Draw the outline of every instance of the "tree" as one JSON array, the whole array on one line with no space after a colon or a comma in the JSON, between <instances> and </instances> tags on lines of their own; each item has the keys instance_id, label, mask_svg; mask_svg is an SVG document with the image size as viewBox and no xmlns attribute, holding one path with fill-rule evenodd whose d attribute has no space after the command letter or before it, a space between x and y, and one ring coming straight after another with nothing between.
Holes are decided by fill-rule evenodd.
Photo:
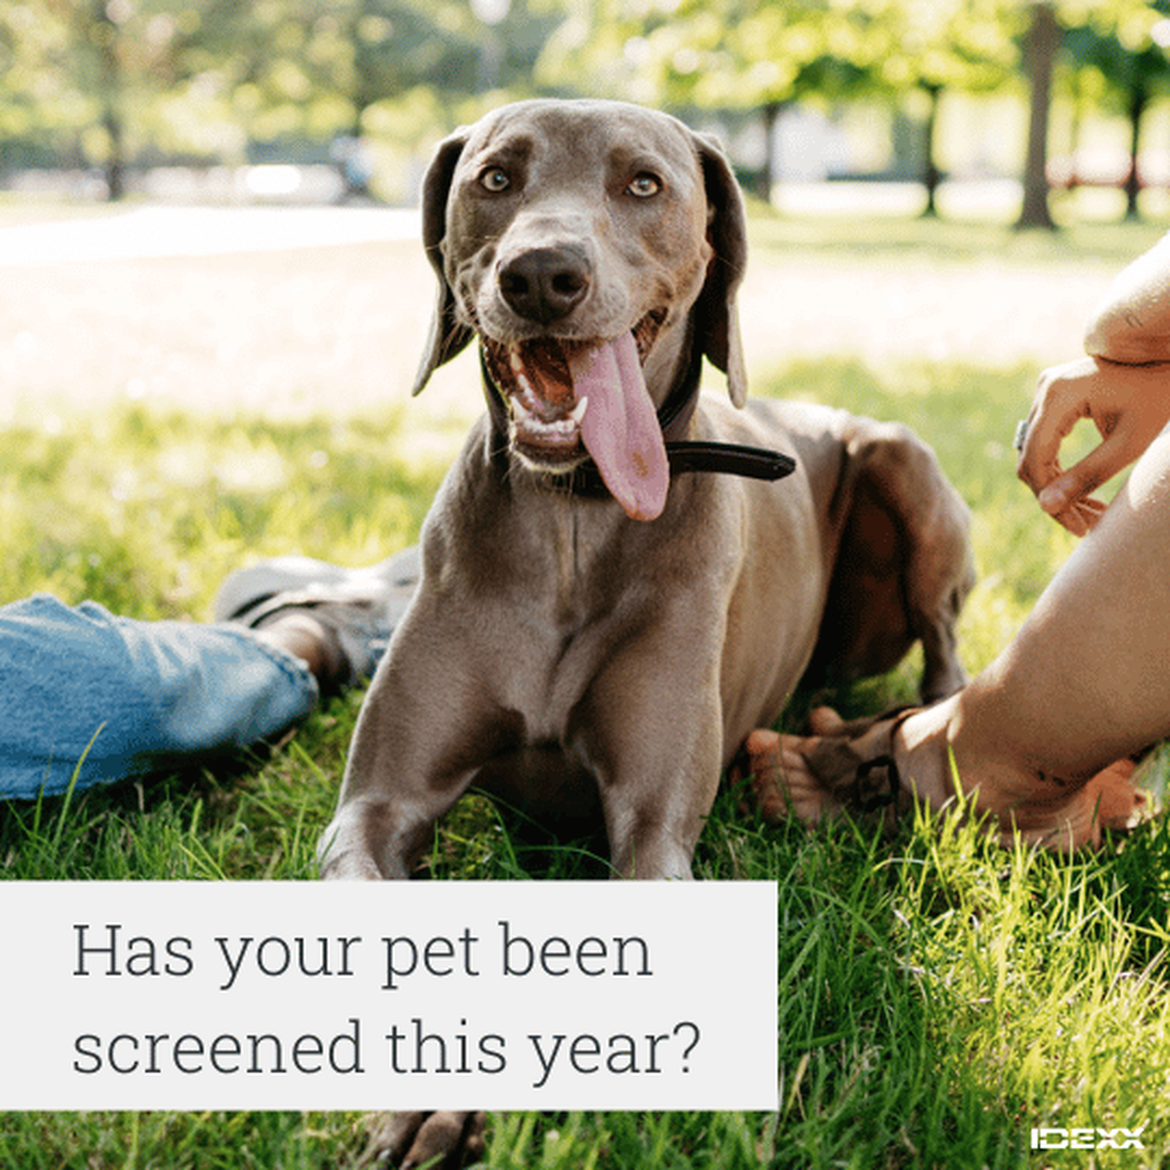
<instances>
[{"instance_id":1,"label":"tree","mask_svg":"<svg viewBox=\"0 0 1170 1170\"><path fill-rule=\"evenodd\" d=\"M1149 93L1142 90L1149 78L1145 65L1158 69L1157 57L1152 54L1145 64L1123 61L1123 57L1150 44L1152 31L1161 18L1157 0L1111 0L1086 6L1078 0L1030 0L1031 20L1023 42L1024 73L1028 80L1031 100L1024 204L1016 226L1052 229L1054 225L1048 204L1047 155L1047 135L1053 81L1061 48L1072 38L1073 50L1095 39L1105 44L1115 37L1124 53L1112 59L1114 68L1131 80L1131 115L1138 129Z\"/></svg>"},{"instance_id":2,"label":"tree","mask_svg":"<svg viewBox=\"0 0 1170 1170\"><path fill-rule=\"evenodd\" d=\"M92 158L103 166L110 199L123 195L127 144L125 96L129 77L150 57L151 44L124 35L123 26L134 14L127 0L41 0L11 9L0 22L0 43L4 50L4 92L0 104L0 121L10 129L19 127L31 141L61 146L65 141L76 156Z\"/></svg>"},{"instance_id":3,"label":"tree","mask_svg":"<svg viewBox=\"0 0 1170 1170\"><path fill-rule=\"evenodd\" d=\"M0 143L25 143L25 155L41 150L102 167L111 199L122 195L130 163L177 152L195 157L241 159L251 143L279 144L283 152L311 143L314 156L330 141L398 133L424 136L474 103L483 85L530 89L531 70L546 36L562 17L558 9L532 14L524 0L447 0L26 0L0 7Z\"/></svg>"},{"instance_id":4,"label":"tree","mask_svg":"<svg viewBox=\"0 0 1170 1170\"><path fill-rule=\"evenodd\" d=\"M203 0L214 4L199 42L191 46L188 61L198 55L230 102L231 113L253 141L275 141L298 138L320 142L339 134L355 138L393 131L402 126L401 107L414 100L426 118L442 123L460 115L485 89L524 92L544 39L560 19L560 12L532 14L525 0L291 0Z\"/></svg>"},{"instance_id":5,"label":"tree","mask_svg":"<svg viewBox=\"0 0 1170 1170\"><path fill-rule=\"evenodd\" d=\"M46 68L46 62L62 60L65 56L68 37L63 21L47 13L40 13L28 5L0 6L0 129L0 167L7 169L21 162L43 159L51 154L55 145L54 136L72 121L58 70Z\"/></svg>"},{"instance_id":6,"label":"tree","mask_svg":"<svg viewBox=\"0 0 1170 1170\"><path fill-rule=\"evenodd\" d=\"M1021 213L1016 226L1020 228L1041 228L1051 230L1055 228L1048 202L1047 149L1052 82L1056 56L1062 42L1063 30L1047 0L1037 0L1032 4L1031 19L1023 43L1023 69L1028 83L1030 100L1028 137L1024 176L1024 198Z\"/></svg>"},{"instance_id":7,"label":"tree","mask_svg":"<svg viewBox=\"0 0 1170 1170\"><path fill-rule=\"evenodd\" d=\"M924 100L924 183L929 214L941 174L936 163L935 126L941 96L950 91L985 91L1008 86L1022 71L1030 106L1028 147L1023 169L1025 198L1019 226L1052 226L1047 189L1047 136L1053 82L1066 32L1091 24L1096 36L1115 37L1124 51L1149 42L1149 32L1165 0L801 0L764 6L752 0L598 0L594 5L578 0L570 18L551 44L546 71L559 77L576 67L578 76L592 79L592 87L678 108L759 110L770 127L780 111L801 100L842 101L871 94L896 102L916 93ZM1141 54L1126 64L1146 80L1152 77L1158 58ZM1131 109L1141 115L1150 90L1130 87Z\"/></svg>"},{"instance_id":8,"label":"tree","mask_svg":"<svg viewBox=\"0 0 1170 1170\"><path fill-rule=\"evenodd\" d=\"M925 97L926 116L923 120L923 171L921 178L927 197L924 215L936 215L936 192L943 176L937 164L936 128L941 97L948 92L985 92L1002 86L1010 77L1017 61L1009 26L995 0L887 0L883 15L891 27L890 51L879 64L877 82L893 100L915 91Z\"/></svg>"},{"instance_id":9,"label":"tree","mask_svg":"<svg viewBox=\"0 0 1170 1170\"><path fill-rule=\"evenodd\" d=\"M1144 116L1156 94L1165 89L1170 81L1170 35L1170 23L1163 20L1146 33L1140 25L1123 25L1102 31L1091 23L1069 31L1066 40L1073 66L1080 73L1091 73L1103 84L1106 100L1110 95L1120 105L1129 119L1131 131L1129 169L1125 178L1126 216L1132 219L1139 217L1139 197L1141 186L1138 159ZM1170 11L1170 0L1157 0L1151 7L1163 16Z\"/></svg>"},{"instance_id":10,"label":"tree","mask_svg":"<svg viewBox=\"0 0 1170 1170\"><path fill-rule=\"evenodd\" d=\"M1014 65L1015 47L1002 29L1002 15L994 0L870 0L845 4L829 0L804 0L800 3L761 5L752 1L648 0L637 8L604 0L596 6L592 25L580 17L565 28L572 34L555 41L548 67L566 68L574 57L587 73L603 73L607 88L623 90L636 99L681 107L759 110L764 117L769 145L774 144L774 121L789 106L807 100L840 102L871 95L896 101L915 90L926 97L924 182L931 211L940 175L934 163L934 125L940 95L949 88L986 89L1002 83ZM769 153L767 189L776 181L776 159Z\"/></svg>"},{"instance_id":11,"label":"tree","mask_svg":"<svg viewBox=\"0 0 1170 1170\"><path fill-rule=\"evenodd\" d=\"M645 0L635 7L617 0L600 0L590 9L582 5L551 40L542 63L543 78L576 76L588 90L622 94L636 101L678 109L695 108L722 111L758 111L763 117L768 151L762 185L766 194L778 178L778 162L774 153L776 120L792 104L811 99L833 102L861 96L869 89L872 67L889 45L881 20L830 0L803 0L797 3L762 5L753 0Z\"/></svg>"},{"instance_id":12,"label":"tree","mask_svg":"<svg viewBox=\"0 0 1170 1170\"><path fill-rule=\"evenodd\" d=\"M298 0L290 1L212 0L199 37L187 46L184 58L192 71L200 71L225 96L229 111L250 141L273 142L296 139L324 142L338 135L360 136L368 131L367 115L373 107L428 82L465 93L474 88L478 46L475 39L478 26L466 4L452 0Z\"/></svg>"},{"instance_id":13,"label":"tree","mask_svg":"<svg viewBox=\"0 0 1170 1170\"><path fill-rule=\"evenodd\" d=\"M187 72L183 54L198 38L205 10L214 6L210 0L179 6L172 0L28 0L0 11L0 63L5 84L0 88L0 137L23 144L25 150L44 151L102 169L109 197L116 200L124 194L126 172L132 158L156 139L160 125L158 106L182 84Z\"/></svg>"}]
</instances>

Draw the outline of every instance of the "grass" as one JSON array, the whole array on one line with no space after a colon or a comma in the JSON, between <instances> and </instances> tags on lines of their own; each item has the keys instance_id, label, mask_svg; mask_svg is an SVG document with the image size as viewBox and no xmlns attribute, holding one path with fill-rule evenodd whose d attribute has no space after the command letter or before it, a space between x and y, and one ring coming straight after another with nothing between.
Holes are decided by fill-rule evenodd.
<instances>
[{"instance_id":1,"label":"grass","mask_svg":"<svg viewBox=\"0 0 1170 1170\"><path fill-rule=\"evenodd\" d=\"M1170 998L1166 988L1170 878L1170 828L1159 820L1116 848L1070 860L987 845L971 827L921 817L885 837L876 826L841 824L815 832L755 824L727 791L720 795L697 853L696 872L705 879L767 878L780 882L778 1107L776 1114L520 1114L491 1119L485 1165L494 1168L633 1170L694 1167L973 1167L1170 1166ZM411 414L319 414L275 423L121 401L100 411L18 419L0 435L0 598L44 589L145 618L203 614L222 574L251 557L297 550L358 564L375 560L412 540L443 468L443 450L420 460ZM315 838L329 817L360 694L335 700L272 750L178 775L0 808L0 876L10 879L299 879L313 876ZM1073 541L1044 520L1014 476L1010 439L1038 370L915 362L878 370L847 358L791 362L757 381L757 392L805 397L908 422L929 440L974 513L979 582L961 626L964 659L977 670L1004 645ZM0 1119L0 1164L32 1170L83 1167L104 1170L335 1167L362 1149L361 1117L350 1114L9 1114ZM553 841L529 832L481 798L469 798L443 826L427 863L433 878L594 878L604 871L589 842ZM1134 1128L1145 1123L1144 1151L1030 1154L1032 1126ZM846 254L829 229L777 220L755 225L760 245ZM846 710L864 710L909 696L915 665L835 696ZM909 256L975 255L961 230L928 228L898 244ZM1119 234L1100 246L1119 264L1145 245ZM1065 260L1054 250L1027 262L1058 266ZM1163 785L1167 766L1157 760L1151 778Z\"/></svg>"}]
</instances>

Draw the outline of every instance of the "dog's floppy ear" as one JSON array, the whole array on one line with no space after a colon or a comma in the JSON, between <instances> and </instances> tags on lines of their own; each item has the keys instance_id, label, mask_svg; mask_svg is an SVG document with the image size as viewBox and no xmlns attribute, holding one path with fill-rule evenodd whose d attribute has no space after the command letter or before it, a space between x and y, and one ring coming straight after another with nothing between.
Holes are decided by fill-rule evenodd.
<instances>
[{"instance_id":1,"label":"dog's floppy ear","mask_svg":"<svg viewBox=\"0 0 1170 1170\"><path fill-rule=\"evenodd\" d=\"M448 197L455 168L468 137L468 130L464 128L454 132L440 144L425 174L422 190L422 237L426 253L438 279L438 293L427 346L414 381L412 394L417 395L423 388L436 368L452 359L468 345L474 335L471 329L458 321L454 296L445 276L443 241L445 233Z\"/></svg>"},{"instance_id":2,"label":"dog's floppy ear","mask_svg":"<svg viewBox=\"0 0 1170 1170\"><path fill-rule=\"evenodd\" d=\"M725 153L713 137L696 134L696 142L705 182L710 218L708 237L715 251L696 306L700 348L705 356L727 376L729 395L736 406L743 406L747 397L747 384L735 297L747 266L746 218L743 198Z\"/></svg>"}]
</instances>

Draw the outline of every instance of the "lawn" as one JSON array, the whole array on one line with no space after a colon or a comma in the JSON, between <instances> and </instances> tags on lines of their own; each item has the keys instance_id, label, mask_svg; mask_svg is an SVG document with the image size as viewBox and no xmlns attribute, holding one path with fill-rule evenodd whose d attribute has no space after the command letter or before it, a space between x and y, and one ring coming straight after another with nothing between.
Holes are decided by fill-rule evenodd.
<instances>
[{"instance_id":1,"label":"lawn","mask_svg":"<svg viewBox=\"0 0 1170 1170\"><path fill-rule=\"evenodd\" d=\"M875 826L842 824L814 832L758 825L724 792L700 844L696 871L706 879L772 878L780 883L778 1102L777 1114L512 1115L490 1123L487 1166L619 1170L683 1167L955 1167L1170 1165L1170 997L1167 986L1170 832L1160 820L1097 854L1069 859L989 846L971 829L917 818L886 839ZM0 435L0 599L45 590L145 618L204 615L219 578L248 558L297 550L354 564L375 561L413 540L459 430L397 401L382 411L305 406L277 419L250 409L202 410L157 396L108 394L99 403L14 411ZM360 694L337 699L272 751L213 768L0 810L0 874L9 879L299 879L313 876L315 839L329 817ZM975 671L1003 646L1072 545L1015 481L1010 441L1039 368L1028 356L988 364L910 355L879 363L848 352L796 357L756 370L755 393L817 400L909 423L930 442L973 512L979 580L960 627L963 659ZM358 1115L259 1114L7 1114L0 1123L0 1164L23 1168L334 1168L363 1145ZM975 270L982 256L1060 277L1081 245L1093 263L1116 268L1153 241L1153 229L1102 229L1056 242L980 228L834 225L775 220L754 225L758 264L778 258L851 266L861 280L891 263ZM468 799L436 838L427 869L438 878L594 877L603 869L584 843L535 838L480 799ZM1142 1151L1029 1153L1029 1130L1036 1126L1144 1129ZM912 695L914 662L892 675L832 696L846 711L865 711ZM1148 782L1161 789L1168 765L1155 759Z\"/></svg>"}]
</instances>

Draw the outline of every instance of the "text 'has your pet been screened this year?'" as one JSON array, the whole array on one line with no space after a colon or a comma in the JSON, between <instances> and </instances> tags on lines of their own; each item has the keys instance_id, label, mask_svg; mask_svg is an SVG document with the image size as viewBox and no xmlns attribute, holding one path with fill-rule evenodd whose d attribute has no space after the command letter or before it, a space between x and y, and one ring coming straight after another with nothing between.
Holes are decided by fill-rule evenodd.
<instances>
[{"instance_id":1,"label":"text 'has your pet been screened this year?'","mask_svg":"<svg viewBox=\"0 0 1170 1170\"><path fill-rule=\"evenodd\" d=\"M0 987L10 1008L0 1023L0 1110L158 1109L775 1109L777 1081L777 888L774 882L446 882L415 883L229 882L13 882L5 883Z\"/></svg>"}]
</instances>

